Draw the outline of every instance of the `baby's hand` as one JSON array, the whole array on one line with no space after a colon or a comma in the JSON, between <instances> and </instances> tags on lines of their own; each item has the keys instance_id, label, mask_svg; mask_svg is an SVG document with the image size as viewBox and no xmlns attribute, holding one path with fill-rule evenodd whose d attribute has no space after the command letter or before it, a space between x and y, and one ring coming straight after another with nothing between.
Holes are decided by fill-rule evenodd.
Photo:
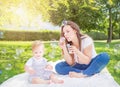
<instances>
[{"instance_id":1,"label":"baby's hand","mask_svg":"<svg viewBox=\"0 0 120 87\"><path fill-rule=\"evenodd\" d=\"M48 64L45 68L45 69L50 70L54 69L53 68L53 66L49 65Z\"/></svg>"},{"instance_id":2,"label":"baby's hand","mask_svg":"<svg viewBox=\"0 0 120 87\"><path fill-rule=\"evenodd\" d=\"M31 74L35 74L35 70L33 68L29 68L29 73Z\"/></svg>"}]
</instances>

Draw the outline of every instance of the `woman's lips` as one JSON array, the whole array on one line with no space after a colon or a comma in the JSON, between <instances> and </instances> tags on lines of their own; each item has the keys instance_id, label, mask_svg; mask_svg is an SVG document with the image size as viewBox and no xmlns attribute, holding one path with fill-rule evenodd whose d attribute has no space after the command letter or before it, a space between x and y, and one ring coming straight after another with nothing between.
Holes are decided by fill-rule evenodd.
<instances>
[{"instance_id":1,"label":"woman's lips","mask_svg":"<svg viewBox=\"0 0 120 87\"><path fill-rule=\"evenodd\" d=\"M69 41L71 41L71 38L69 37L65 38Z\"/></svg>"}]
</instances>

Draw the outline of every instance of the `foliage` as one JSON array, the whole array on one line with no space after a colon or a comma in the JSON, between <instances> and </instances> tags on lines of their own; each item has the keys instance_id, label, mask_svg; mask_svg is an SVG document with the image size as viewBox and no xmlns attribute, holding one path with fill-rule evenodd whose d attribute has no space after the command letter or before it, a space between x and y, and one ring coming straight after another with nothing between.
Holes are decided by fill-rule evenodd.
<instances>
[{"instance_id":1,"label":"foliage","mask_svg":"<svg viewBox=\"0 0 120 87\"><path fill-rule=\"evenodd\" d=\"M47 1L52 3L52 5L46 4L48 5L47 8L52 8L48 10L47 10L49 14L48 20L49 20L53 23L57 25L59 24L60 25L62 20L71 20L77 23L83 31L87 31L95 30L104 31L108 36L107 35L108 42L111 42L113 33L118 34L120 38L120 32L119 34L120 28L120 20L119 22L120 16L120 4L119 0L74 0L68 1L70 0L59 1L53 0L49 0ZM44 17L44 19L46 15L45 13Z\"/></svg>"},{"instance_id":2,"label":"foliage","mask_svg":"<svg viewBox=\"0 0 120 87\"><path fill-rule=\"evenodd\" d=\"M98 40L107 40L107 35L105 35L105 34L101 32L92 31L87 33L87 34L93 38L91 39Z\"/></svg>"},{"instance_id":3,"label":"foliage","mask_svg":"<svg viewBox=\"0 0 120 87\"><path fill-rule=\"evenodd\" d=\"M31 42L19 41L0 41L0 67L1 65L0 69L1 73L0 74L0 83L1 83L11 77L17 74L25 72L24 71L24 65L27 60L32 56L31 49ZM95 41L95 44L97 53L104 52L104 51L108 53L110 56L110 62L107 67L109 71L117 82L120 84L120 80L119 75L120 77L120 68L119 68L120 66L117 66L117 63L120 62L120 49L118 46L115 50L115 44L119 44L120 42L120 40L114 40L112 43L108 44L107 45L105 41ZM48 41L44 42L45 46L45 53L44 57L47 58L48 61L56 61L62 59L61 52L61 50L58 45L57 42L53 41L51 42ZM116 49L119 48L118 50Z\"/></svg>"},{"instance_id":4,"label":"foliage","mask_svg":"<svg viewBox=\"0 0 120 87\"><path fill-rule=\"evenodd\" d=\"M61 23L64 19L67 20L72 20L78 24L83 31L91 32L89 31L94 30L105 31L103 32L107 35L109 32L110 26L112 30L111 32L115 34L119 34L119 39L120 37L120 4L119 0L24 0L26 1L20 0L10 0L4 1L6 0L0 0L0 27L12 26L17 27L37 27L41 24L39 23L41 19L40 17L42 14L43 20L51 22L55 25L61 25ZM111 22L110 20L111 17ZM112 12L109 12L110 11ZM109 15L110 14L112 15Z\"/></svg>"},{"instance_id":5,"label":"foliage","mask_svg":"<svg viewBox=\"0 0 120 87\"><path fill-rule=\"evenodd\" d=\"M19 31L11 30L13 31L9 30L0 30L0 40L3 41L25 41L40 40L48 41L55 40L59 40L60 32L61 31L54 31L48 30L34 31ZM103 32L96 31L93 31L89 32L84 32L84 34L88 34L90 36L95 40L107 40L107 35ZM119 37L119 35L114 33L113 35L113 39L118 39Z\"/></svg>"}]
</instances>

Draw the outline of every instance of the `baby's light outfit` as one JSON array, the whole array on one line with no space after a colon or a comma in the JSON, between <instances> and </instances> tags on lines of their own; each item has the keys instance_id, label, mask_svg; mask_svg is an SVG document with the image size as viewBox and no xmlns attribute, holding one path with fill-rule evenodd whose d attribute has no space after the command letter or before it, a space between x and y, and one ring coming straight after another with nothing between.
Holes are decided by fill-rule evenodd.
<instances>
[{"instance_id":1,"label":"baby's light outfit","mask_svg":"<svg viewBox=\"0 0 120 87\"><path fill-rule=\"evenodd\" d=\"M27 66L29 66L34 69L36 73L31 75L30 73L29 76L29 81L31 82L32 79L36 77L40 77L38 78L46 80L50 79L50 76L53 72L49 70L45 69L46 65L48 64L45 58L38 59L38 60L33 57L29 59L26 63Z\"/></svg>"}]
</instances>

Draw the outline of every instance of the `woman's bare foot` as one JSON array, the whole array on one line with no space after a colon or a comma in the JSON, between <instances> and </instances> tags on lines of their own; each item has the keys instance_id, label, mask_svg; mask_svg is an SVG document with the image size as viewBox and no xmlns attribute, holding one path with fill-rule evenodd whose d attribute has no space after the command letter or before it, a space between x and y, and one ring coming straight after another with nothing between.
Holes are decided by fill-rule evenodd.
<instances>
[{"instance_id":1,"label":"woman's bare foot","mask_svg":"<svg viewBox=\"0 0 120 87\"><path fill-rule=\"evenodd\" d=\"M69 76L72 77L79 78L83 78L87 76L85 75L84 75L81 73L73 72L69 72Z\"/></svg>"}]
</instances>

